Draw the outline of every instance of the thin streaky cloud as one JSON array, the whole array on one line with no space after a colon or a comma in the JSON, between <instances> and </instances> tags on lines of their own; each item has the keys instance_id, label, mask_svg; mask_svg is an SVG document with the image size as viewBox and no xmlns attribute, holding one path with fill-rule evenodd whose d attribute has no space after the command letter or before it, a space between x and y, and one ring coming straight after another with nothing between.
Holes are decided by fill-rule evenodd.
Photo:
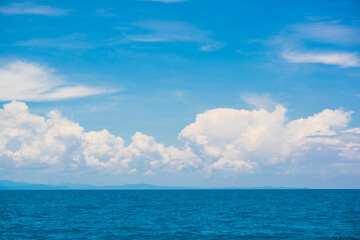
<instances>
[{"instance_id":1,"label":"thin streaky cloud","mask_svg":"<svg viewBox=\"0 0 360 240\"><path fill-rule=\"evenodd\" d=\"M26 2L22 3L13 3L5 6L1 6L0 8L0 12L1 14L10 15L19 15L23 14L34 15L57 16L67 15L70 11L71 10L66 9L60 9L48 6L35 4L29 2Z\"/></svg>"},{"instance_id":2,"label":"thin streaky cloud","mask_svg":"<svg viewBox=\"0 0 360 240\"><path fill-rule=\"evenodd\" d=\"M360 62L359 58L356 54L352 53L344 52L310 52L312 51L305 52L287 51L282 52L282 56L286 61L294 63L318 63L330 65L335 65L346 68L347 67L360 67Z\"/></svg>"},{"instance_id":3,"label":"thin streaky cloud","mask_svg":"<svg viewBox=\"0 0 360 240\"><path fill-rule=\"evenodd\" d=\"M92 43L86 40L86 34L75 33L70 35L58 38L39 38L22 41L15 42L12 46L17 46L38 47L58 48L69 49L77 49L92 48L96 46L98 44Z\"/></svg>"},{"instance_id":4,"label":"thin streaky cloud","mask_svg":"<svg viewBox=\"0 0 360 240\"><path fill-rule=\"evenodd\" d=\"M201 46L200 46L199 50L202 51L211 52L215 51L220 48L222 48L226 46L226 44L222 42L211 42L213 43L208 43Z\"/></svg>"},{"instance_id":5,"label":"thin streaky cloud","mask_svg":"<svg viewBox=\"0 0 360 240\"><path fill-rule=\"evenodd\" d=\"M339 21L318 21L314 22L303 22L292 24L279 34L268 41L266 43L277 47L280 56L288 62L297 63L315 63L338 66L343 68L360 66L360 61L358 53L349 47L353 47L360 44L360 28L355 25L347 25L343 24ZM316 46L315 49L310 46Z\"/></svg>"},{"instance_id":6,"label":"thin streaky cloud","mask_svg":"<svg viewBox=\"0 0 360 240\"><path fill-rule=\"evenodd\" d=\"M313 41L325 43L340 44L351 45L355 45L360 44L360 28L355 26L346 25L340 24L336 21L330 21L328 22L299 23L292 25L290 29L296 37L300 39Z\"/></svg>"},{"instance_id":7,"label":"thin streaky cloud","mask_svg":"<svg viewBox=\"0 0 360 240\"><path fill-rule=\"evenodd\" d=\"M112 9L100 8L98 10L97 8L94 15L98 17L115 17L118 15L114 13L110 10Z\"/></svg>"},{"instance_id":8,"label":"thin streaky cloud","mask_svg":"<svg viewBox=\"0 0 360 240\"><path fill-rule=\"evenodd\" d=\"M227 44L217 41L211 38L211 32L202 30L191 24L183 22L173 21L148 21L146 22L141 22L134 25L141 29L140 33L126 35L124 42L189 42L196 43L200 44L199 51L213 51L223 47Z\"/></svg>"},{"instance_id":9,"label":"thin streaky cloud","mask_svg":"<svg viewBox=\"0 0 360 240\"><path fill-rule=\"evenodd\" d=\"M133 41L146 42L150 41L169 42L204 42L210 39L209 38L210 32L200 30L191 24L183 22L173 21L149 21L145 22L141 22L134 25L138 27L147 33L128 35L127 38L128 40Z\"/></svg>"},{"instance_id":10,"label":"thin streaky cloud","mask_svg":"<svg viewBox=\"0 0 360 240\"><path fill-rule=\"evenodd\" d=\"M268 110L272 110L278 103L277 103L271 98L270 94L266 94L250 93L245 93L240 96L241 100L242 100L250 106L252 106L258 109L262 109L261 108Z\"/></svg>"}]
</instances>

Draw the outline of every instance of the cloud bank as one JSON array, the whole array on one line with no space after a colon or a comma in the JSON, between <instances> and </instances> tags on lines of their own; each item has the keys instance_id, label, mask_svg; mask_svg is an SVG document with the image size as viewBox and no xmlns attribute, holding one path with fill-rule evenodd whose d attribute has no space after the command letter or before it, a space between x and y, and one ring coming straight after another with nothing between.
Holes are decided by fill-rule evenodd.
<instances>
[{"instance_id":1,"label":"cloud bank","mask_svg":"<svg viewBox=\"0 0 360 240\"><path fill-rule=\"evenodd\" d=\"M81 85L75 85L64 81L59 77L54 74L54 70L36 63L17 61L1 66L0 69L0 101L22 100L31 101L51 101L75 98L90 96L109 92L108 90L100 88Z\"/></svg>"},{"instance_id":2,"label":"cloud bank","mask_svg":"<svg viewBox=\"0 0 360 240\"><path fill-rule=\"evenodd\" d=\"M208 175L216 174L225 175L231 174L235 175L252 174L261 171L269 166L274 166L286 162L290 164L294 161L298 161L315 151L319 152L325 156L329 153L336 156L336 162L328 162L340 168L352 164L352 168L359 168L360 162L360 128L346 129L352 113L340 109L334 110L327 109L312 116L291 121L287 120L285 108L278 104L272 112L262 109L252 111L220 108L211 110L198 114L194 122L184 128L177 137L185 144L181 147L167 146L156 141L154 137L138 132L133 135L130 142L127 146L121 137L113 135L106 130L86 132L78 123L69 120L61 115L57 110L51 111L44 116L31 113L25 103L14 101L4 105L0 112L0 168L43 169L50 169L58 173L98 172L116 174L130 174L151 175L163 172L175 172L180 173L184 171Z\"/></svg>"}]
</instances>

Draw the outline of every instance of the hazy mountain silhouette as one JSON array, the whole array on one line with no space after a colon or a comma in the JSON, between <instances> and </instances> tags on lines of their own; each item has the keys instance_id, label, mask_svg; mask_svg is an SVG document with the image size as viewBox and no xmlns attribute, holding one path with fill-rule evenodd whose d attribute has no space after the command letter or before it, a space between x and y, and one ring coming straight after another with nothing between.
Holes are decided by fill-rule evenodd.
<instances>
[{"instance_id":1,"label":"hazy mountain silhouette","mask_svg":"<svg viewBox=\"0 0 360 240\"><path fill-rule=\"evenodd\" d=\"M37 184L22 182L17 182L5 180L0 180L0 190L162 190L171 189L175 190L177 189L181 190L182 189L215 189L303 189L301 188L277 187L266 186L262 187L227 187L205 188L193 187L165 186L161 186L146 184L133 184L117 185L95 186L88 184L70 184L68 183L55 185Z\"/></svg>"}]
</instances>

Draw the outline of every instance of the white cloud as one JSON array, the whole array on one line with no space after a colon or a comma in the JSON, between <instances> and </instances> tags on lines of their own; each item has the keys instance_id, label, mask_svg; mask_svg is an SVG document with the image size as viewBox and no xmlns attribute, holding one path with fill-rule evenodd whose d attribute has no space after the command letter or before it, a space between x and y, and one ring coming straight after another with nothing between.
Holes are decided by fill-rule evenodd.
<instances>
[{"instance_id":1,"label":"white cloud","mask_svg":"<svg viewBox=\"0 0 360 240\"><path fill-rule=\"evenodd\" d=\"M130 142L127 146L121 137L113 135L106 130L85 132L80 125L65 118L57 111L52 111L44 116L30 113L25 103L13 101L0 110L0 168L47 169L57 172L104 172L114 174L127 174L154 175L164 172L179 173L185 171L197 174L217 174L224 175L250 174L259 171L268 166L286 162L290 164L296 159L307 156L315 151L322 151L338 156L332 166L348 165L360 161L360 129L346 129L352 113L341 110L331 110L327 109L310 117L287 121L285 108L279 104L273 112L262 109L252 111L231 109L214 109L197 115L196 120L181 131L178 138L186 144L180 148L172 146L167 147L163 144L156 142L155 138L136 131Z\"/></svg>"},{"instance_id":2,"label":"white cloud","mask_svg":"<svg viewBox=\"0 0 360 240\"><path fill-rule=\"evenodd\" d=\"M128 39L132 41L157 42L162 42L185 41L183 42L203 41L208 40L208 32L198 30L197 28L190 24L182 22L172 21L148 21L146 22L142 22L135 25L151 33L130 35L129 34Z\"/></svg>"},{"instance_id":3,"label":"white cloud","mask_svg":"<svg viewBox=\"0 0 360 240\"><path fill-rule=\"evenodd\" d=\"M221 42L214 42L212 43L208 43L204 45L200 46L199 50L202 51L211 52L215 51L220 48L222 48L226 46L226 44Z\"/></svg>"},{"instance_id":4,"label":"white cloud","mask_svg":"<svg viewBox=\"0 0 360 240\"><path fill-rule=\"evenodd\" d=\"M354 53L340 52L309 52L311 51L306 52L288 51L284 51L281 56L286 60L293 63L320 63L330 65L337 65L341 67L360 67L360 60L358 56Z\"/></svg>"},{"instance_id":5,"label":"white cloud","mask_svg":"<svg viewBox=\"0 0 360 240\"><path fill-rule=\"evenodd\" d=\"M167 148L162 144L157 143L153 137L137 132L132 138L132 143L126 147L122 138L112 135L106 130L85 132L80 125L65 118L57 111L51 111L44 117L30 113L25 103L15 101L4 105L4 109L0 110L0 165L6 165L12 167L36 167L53 168L59 171L72 171L89 170L104 171L112 173L117 173L126 172L131 173L138 172L143 173L155 172L162 169L169 171L179 170L189 167L197 167L200 163L198 157L188 149L181 150L174 147Z\"/></svg>"},{"instance_id":6,"label":"white cloud","mask_svg":"<svg viewBox=\"0 0 360 240\"><path fill-rule=\"evenodd\" d=\"M0 13L3 14L9 15L16 14L30 14L39 15L54 16L58 16L67 15L70 11L65 9L61 9L55 8L48 6L40 5L28 2L23 2L25 3L13 3L6 6L1 6L0 9Z\"/></svg>"},{"instance_id":7,"label":"white cloud","mask_svg":"<svg viewBox=\"0 0 360 240\"><path fill-rule=\"evenodd\" d=\"M297 63L319 63L329 65L333 65L345 68L350 67L360 67L360 59L358 54L353 47L360 44L360 28L354 25L346 25L342 24L338 21L319 21L317 22L298 23L291 25L280 34L267 43L276 44L279 48L280 56L288 62ZM316 48L312 47L309 46L316 46Z\"/></svg>"},{"instance_id":8,"label":"white cloud","mask_svg":"<svg viewBox=\"0 0 360 240\"><path fill-rule=\"evenodd\" d=\"M342 152L341 150L340 156L345 157L350 160L359 160L360 162L360 128L353 128L351 129L347 129L341 132L337 135L337 138L342 139L342 141L346 143L341 148Z\"/></svg>"},{"instance_id":9,"label":"white cloud","mask_svg":"<svg viewBox=\"0 0 360 240\"><path fill-rule=\"evenodd\" d=\"M130 34L126 36L125 41L134 42L190 42L197 43L201 45L199 50L204 51L214 51L225 46L225 43L220 42L216 41L211 38L211 32L201 30L194 26L190 24L184 22L172 21L149 21L136 24L136 26L141 28L145 33L134 34Z\"/></svg>"},{"instance_id":10,"label":"white cloud","mask_svg":"<svg viewBox=\"0 0 360 240\"><path fill-rule=\"evenodd\" d=\"M113 14L112 9L100 8L98 10L97 8L94 15L98 17L115 17L118 15L114 13Z\"/></svg>"},{"instance_id":11,"label":"white cloud","mask_svg":"<svg viewBox=\"0 0 360 240\"><path fill-rule=\"evenodd\" d=\"M241 99L249 105L258 108L263 108L267 110L270 110L278 104L270 97L270 94L263 94L249 93L245 93L241 95Z\"/></svg>"},{"instance_id":12,"label":"white cloud","mask_svg":"<svg viewBox=\"0 0 360 240\"><path fill-rule=\"evenodd\" d=\"M16 42L12 45L17 46L39 47L52 48L76 49L81 49L92 48L101 45L99 42L91 42L86 39L86 34L75 33L73 34L59 38L40 38L21 41Z\"/></svg>"},{"instance_id":13,"label":"white cloud","mask_svg":"<svg viewBox=\"0 0 360 240\"><path fill-rule=\"evenodd\" d=\"M316 149L320 146L336 151L344 156L345 146L352 142L346 141L343 139L334 137L341 129L345 128L350 119L351 112L345 112L341 110L325 110L320 113L308 118L286 122L286 109L279 104L274 111L270 112L263 109L253 111L230 109L218 109L210 110L202 114L197 114L196 121L184 128L179 135L179 139L183 141L198 155L199 155L210 169L217 169L221 168L230 169L241 172L248 172L253 170L262 165L274 164L306 154L308 151Z\"/></svg>"},{"instance_id":14,"label":"white cloud","mask_svg":"<svg viewBox=\"0 0 360 240\"><path fill-rule=\"evenodd\" d=\"M300 39L304 39L317 42L337 44L344 44L348 45L355 44L360 44L360 28L353 26L343 25L333 21L334 22L319 22L303 23L293 24L290 28L296 36Z\"/></svg>"},{"instance_id":15,"label":"white cloud","mask_svg":"<svg viewBox=\"0 0 360 240\"><path fill-rule=\"evenodd\" d=\"M80 85L70 85L54 74L54 70L36 63L18 61L16 62L12 62L0 68L0 101L22 100L33 101L50 101L82 97L105 93L110 91L99 88Z\"/></svg>"}]
</instances>

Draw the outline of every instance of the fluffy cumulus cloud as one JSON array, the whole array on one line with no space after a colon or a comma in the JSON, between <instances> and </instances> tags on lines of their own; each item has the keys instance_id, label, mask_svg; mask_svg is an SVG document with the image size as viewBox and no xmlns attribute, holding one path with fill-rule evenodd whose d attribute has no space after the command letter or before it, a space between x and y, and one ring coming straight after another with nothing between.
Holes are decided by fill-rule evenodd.
<instances>
[{"instance_id":1,"label":"fluffy cumulus cloud","mask_svg":"<svg viewBox=\"0 0 360 240\"><path fill-rule=\"evenodd\" d=\"M30 113L26 104L22 102L14 101L4 105L4 109L0 110L0 157L1 165L24 168L28 167L47 168L55 168L60 171L82 171L87 170L106 171L114 173L119 173L126 172L131 173L139 171L145 174L151 174L161 168L167 171L173 171L180 170L186 167L197 167L199 163L199 159L188 149L181 150L174 147L165 148L163 144L157 143L153 137L145 135L141 133L136 133L132 138L132 143L125 147L124 140L120 137L114 136L106 130L85 132L80 125L65 118L57 111L51 111L45 117Z\"/></svg>"},{"instance_id":2,"label":"fluffy cumulus cloud","mask_svg":"<svg viewBox=\"0 0 360 240\"><path fill-rule=\"evenodd\" d=\"M121 137L113 135L106 130L86 132L79 124L69 120L55 110L43 116L31 113L25 103L14 101L5 105L0 111L0 168L11 168L50 169L60 172L82 172L91 171L118 174L132 174L151 175L163 172L176 172L189 171L208 174L218 173L227 174L250 174L272 165L292 161L312 151L326 151L337 155L337 161L332 163L339 167L351 164L359 167L360 155L360 128L346 129L352 113L341 110L331 110L327 109L313 116L292 121L288 121L286 115L286 109L278 104L272 112L262 109L252 111L231 109L214 109L198 115L195 121L183 129L179 135L179 139L185 143L183 147L166 146L156 141L154 137L138 132L131 138L131 142L127 146Z\"/></svg>"},{"instance_id":3,"label":"fluffy cumulus cloud","mask_svg":"<svg viewBox=\"0 0 360 240\"><path fill-rule=\"evenodd\" d=\"M179 135L179 139L185 142L207 165L211 169L219 169L240 172L251 172L260 166L276 164L305 154L311 150L325 148L333 151L337 151L339 155L345 156L350 153L348 157L353 158L358 152L358 139L347 140L339 136L350 120L351 112L345 112L342 110L331 110L327 109L318 114L307 118L288 121L285 114L286 110L283 106L277 105L274 111L270 112L264 109L250 111L246 110L226 109L216 109L197 115L196 121L183 129ZM346 130L353 136L359 134L354 130ZM352 153L346 149L346 145L352 148Z\"/></svg>"},{"instance_id":4,"label":"fluffy cumulus cloud","mask_svg":"<svg viewBox=\"0 0 360 240\"><path fill-rule=\"evenodd\" d=\"M41 65L37 63L18 61L11 62L0 67L0 101L22 100L33 101L52 101L73 98L77 98L110 92L108 90L96 87L92 87L83 85L76 85L66 82L56 75L54 74L55 70Z\"/></svg>"}]
</instances>

